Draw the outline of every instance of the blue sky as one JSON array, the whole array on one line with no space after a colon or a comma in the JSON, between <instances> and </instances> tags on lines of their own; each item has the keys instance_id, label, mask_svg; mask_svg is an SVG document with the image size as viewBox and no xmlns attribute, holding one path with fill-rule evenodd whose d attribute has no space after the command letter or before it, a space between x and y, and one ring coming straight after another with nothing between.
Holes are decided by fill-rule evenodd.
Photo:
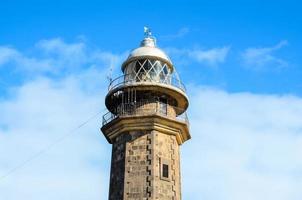
<instances>
[{"instance_id":1,"label":"blue sky","mask_svg":"<svg viewBox=\"0 0 302 200\"><path fill-rule=\"evenodd\" d=\"M301 49L300 29L302 21L300 12L301 4L297 1L206 1L90 1L3 1L1 7L0 21L1 25L0 34L0 44L9 45L27 51L30 46L40 39L59 37L69 42L73 42L80 37L85 37L90 44L104 50L109 50L115 53L120 53L135 47L142 35L141 30L144 25L150 26L158 38L160 47L172 47L182 49L207 49L226 46L231 48L224 62L220 63L220 67L214 69L204 66L204 63L189 63L177 66L185 81L192 75L192 71L196 72L193 80L204 84L219 85L230 91L250 91L260 93L291 93L301 95L301 84L299 79L302 73L299 65L302 61L298 53ZM246 69L239 55L247 48L260 48L271 47L285 40L288 44L272 53L276 58L284 60L286 66L280 67L278 63L268 62L269 66L263 66L256 70ZM172 39L166 36L172 36Z\"/></svg>"},{"instance_id":2,"label":"blue sky","mask_svg":"<svg viewBox=\"0 0 302 200\"><path fill-rule=\"evenodd\" d=\"M190 99L189 111L192 139L182 146L183 199L230 200L252 199L301 200L302 164L301 160L302 146L302 96L301 41L300 37L302 20L301 2L295 1L125 1L17 1L1 1L0 11L0 176L50 145L97 112L105 113L104 103L108 82L106 78L112 67L114 76L120 75L120 66L130 50L137 47L143 36L143 26L150 26L159 46L168 53L187 88ZM111 147L99 132L102 116L98 116L73 135L69 135L42 155L0 181L0 199L15 200L22 198L29 199L107 199ZM200 155L191 154L199 148Z\"/></svg>"}]
</instances>

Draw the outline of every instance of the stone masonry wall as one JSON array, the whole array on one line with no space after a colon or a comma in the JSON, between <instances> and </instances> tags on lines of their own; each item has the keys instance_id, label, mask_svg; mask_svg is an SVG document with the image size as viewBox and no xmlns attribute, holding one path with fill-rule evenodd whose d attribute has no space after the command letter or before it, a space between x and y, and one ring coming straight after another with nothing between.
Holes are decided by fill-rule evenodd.
<instances>
[{"instance_id":1,"label":"stone masonry wall","mask_svg":"<svg viewBox=\"0 0 302 200\"><path fill-rule=\"evenodd\" d=\"M144 200L148 199L151 195L150 190L150 183L149 179L151 174L151 162L152 160L150 156L151 152L151 148L150 147L151 143L150 134L147 132L141 132L131 132L132 140L126 143L126 152L125 173L124 194L125 198L123 199L139 200L137 199Z\"/></svg>"},{"instance_id":2,"label":"stone masonry wall","mask_svg":"<svg viewBox=\"0 0 302 200\"><path fill-rule=\"evenodd\" d=\"M176 140L175 136L164 134L157 131L155 133L155 146L154 150L155 156L155 172L154 176L155 178L154 183L155 187L155 191L154 195L155 199L166 200L181 200L180 171L179 146ZM166 163L169 167L169 178L162 177L162 165Z\"/></svg>"},{"instance_id":3,"label":"stone masonry wall","mask_svg":"<svg viewBox=\"0 0 302 200\"><path fill-rule=\"evenodd\" d=\"M181 200L180 181L179 156L179 147L177 142L175 136L169 135L156 131L133 131L133 132L121 134L113 144L111 173L110 180L110 189L109 200L153 200L157 199L164 200ZM169 177L167 178L162 176L162 168L163 164L167 164L169 169Z\"/></svg>"},{"instance_id":4,"label":"stone masonry wall","mask_svg":"<svg viewBox=\"0 0 302 200\"><path fill-rule=\"evenodd\" d=\"M129 134L124 133L126 134L122 134L116 138L112 146L111 170L110 177L109 199L110 200L122 200L123 198L124 183L125 163L125 153L126 145L125 147L126 142L130 140Z\"/></svg>"}]
</instances>

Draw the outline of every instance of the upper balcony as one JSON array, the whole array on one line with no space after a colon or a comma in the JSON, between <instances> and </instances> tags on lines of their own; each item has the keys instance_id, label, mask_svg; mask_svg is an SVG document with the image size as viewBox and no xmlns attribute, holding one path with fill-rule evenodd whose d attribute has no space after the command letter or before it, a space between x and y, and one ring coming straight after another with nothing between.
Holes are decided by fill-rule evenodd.
<instances>
[{"instance_id":1,"label":"upper balcony","mask_svg":"<svg viewBox=\"0 0 302 200\"><path fill-rule=\"evenodd\" d=\"M153 84L157 84L165 86L171 86L176 88L180 90L184 93L186 93L186 89L184 84L181 82L179 78L175 77L175 74L170 75L166 75L163 77L158 76L156 73L140 73L136 74L132 73L133 74L128 74L120 76L116 78L111 81L108 87L108 91L110 91L122 86L127 86L143 84L149 84L147 83Z\"/></svg>"},{"instance_id":2,"label":"upper balcony","mask_svg":"<svg viewBox=\"0 0 302 200\"><path fill-rule=\"evenodd\" d=\"M105 102L108 109L112 111L115 106L114 99L121 98L120 95L129 88L135 88L136 91L143 91L141 92L150 91L155 92L170 96L172 98L177 102L175 105L176 106L184 109L185 111L188 106L188 98L186 94L186 90L185 85L181 82L176 73L169 74L155 73L150 70L146 72L132 73L123 75L116 78L111 81L108 88L108 93Z\"/></svg>"}]
</instances>

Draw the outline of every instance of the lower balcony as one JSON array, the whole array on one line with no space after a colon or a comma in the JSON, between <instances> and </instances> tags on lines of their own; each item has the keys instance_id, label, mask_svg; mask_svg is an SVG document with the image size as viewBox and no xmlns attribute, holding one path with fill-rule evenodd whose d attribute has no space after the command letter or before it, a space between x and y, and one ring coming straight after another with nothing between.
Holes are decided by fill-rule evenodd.
<instances>
[{"instance_id":1,"label":"lower balcony","mask_svg":"<svg viewBox=\"0 0 302 200\"><path fill-rule=\"evenodd\" d=\"M179 108L161 102L157 102L139 101L141 102L136 102L120 104L116 109L117 110L116 114L110 113L112 112L107 112L103 117L102 123L103 127L115 119L119 117L136 116L140 116L157 115L174 120L176 120L184 123L189 124L189 121L186 112L180 112ZM176 113L182 113L181 115L177 115Z\"/></svg>"}]
</instances>

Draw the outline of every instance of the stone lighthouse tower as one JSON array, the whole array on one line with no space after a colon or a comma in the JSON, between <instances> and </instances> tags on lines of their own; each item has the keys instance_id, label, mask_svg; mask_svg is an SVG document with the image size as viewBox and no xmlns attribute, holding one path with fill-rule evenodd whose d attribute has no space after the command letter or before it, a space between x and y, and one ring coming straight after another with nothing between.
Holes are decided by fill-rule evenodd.
<instances>
[{"instance_id":1,"label":"stone lighthouse tower","mask_svg":"<svg viewBox=\"0 0 302 200\"><path fill-rule=\"evenodd\" d=\"M180 145L190 138L188 119L185 112L188 107L188 99L184 86L181 82L170 59L161 49L157 48L155 39L148 28L145 28L145 36L139 47L133 50L121 66L123 75L111 81L105 101L106 106L109 112L103 116L103 125L101 129L108 142L112 144L112 154L110 180L109 200L181 200L180 152Z\"/></svg>"}]
</instances>

